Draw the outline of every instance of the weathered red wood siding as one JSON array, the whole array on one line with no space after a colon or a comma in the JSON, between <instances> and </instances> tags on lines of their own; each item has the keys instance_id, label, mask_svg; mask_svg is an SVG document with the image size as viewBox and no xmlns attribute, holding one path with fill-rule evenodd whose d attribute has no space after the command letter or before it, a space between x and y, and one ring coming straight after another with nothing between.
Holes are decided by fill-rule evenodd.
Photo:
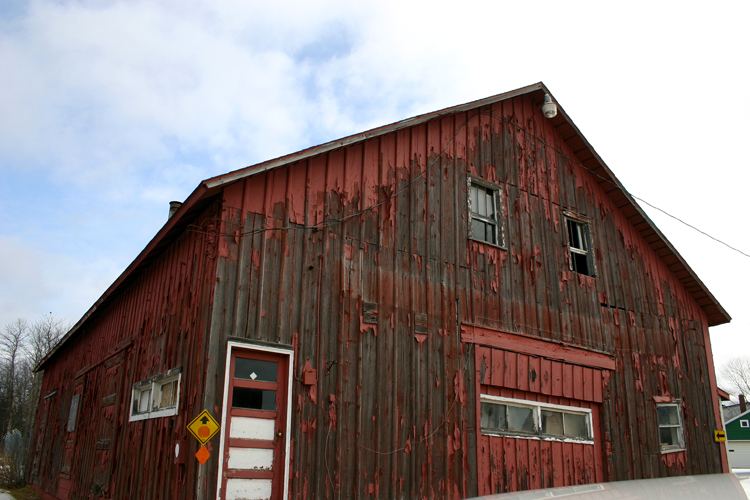
<instances>
[{"instance_id":1,"label":"weathered red wood siding","mask_svg":"<svg viewBox=\"0 0 750 500\"><path fill-rule=\"evenodd\" d=\"M453 113L248 177L222 188L220 209L205 212L195 223L221 218L217 246L201 231L185 232L115 298L103 306L47 368L42 395L60 391L40 404L41 463L35 482L55 493L64 455L63 424L77 379L87 387L75 442L77 472L71 472L71 499L86 496L96 478L111 474L121 498L214 498L219 455L216 440L208 444L213 454L205 466L171 464L174 440L186 437L185 423L205 407L221 420L227 338L232 336L291 345L295 348L290 488L291 498L464 498L483 492L603 478L608 480L720 471L719 447L713 441L714 417L706 314L622 212L631 209L580 164L574 130L554 128L527 94L470 111ZM519 449L521 440L482 437L476 412L482 385L489 391L597 408L596 443L579 449ZM572 395L477 381L477 355L491 347L504 354L513 350L475 335L461 339L465 325L574 347L607 359L611 367L573 368ZM182 364L184 390L178 416L130 423L125 418L132 383ZM467 173L503 186L505 250L468 240ZM590 217L597 277L585 277L569 270L563 208ZM680 398L686 423L686 452L660 455L654 398ZM560 368L574 364L527 353L520 367L546 359ZM589 378L612 371L600 395ZM317 371L316 384L302 385L303 366ZM102 400L119 386L116 408L102 407ZM110 449L96 445L100 435L112 440ZM195 452L195 440L189 439L189 456ZM506 471L487 471L502 463Z\"/></svg>"},{"instance_id":2,"label":"weathered red wood siding","mask_svg":"<svg viewBox=\"0 0 750 500\"><path fill-rule=\"evenodd\" d=\"M307 361L319 373L316 386L294 385L292 491L294 498L464 497L477 494L478 464L473 344L462 344L457 324L472 324L574 345L610 355L617 365L600 403L599 451L606 480L720 471L719 449L711 437L715 422L706 353L706 317L700 307L621 211L622 200L612 200L594 175L583 168L567 140L572 132L555 130L527 95L503 101L479 110L455 113L240 180L224 189L228 226L217 292L228 298L213 338L219 346L231 335L295 345L297 379ZM507 249L499 249L467 239L466 175L470 173L503 186ZM587 277L569 271L563 208L588 216L591 222L597 277ZM686 423L686 452L660 455L654 395L681 398ZM377 304L377 324L363 322L363 303ZM415 332L417 314L427 315L427 333ZM221 380L216 377L216 399L221 398ZM536 477L526 485L540 485Z\"/></svg>"},{"instance_id":3,"label":"weathered red wood siding","mask_svg":"<svg viewBox=\"0 0 750 500\"><path fill-rule=\"evenodd\" d=\"M211 220L216 226L218 203L194 217L195 229L184 232L112 298L98 309L85 324L85 330L72 337L45 367L41 394L46 397L37 416L31 453L35 453L30 479L39 489L58 498L176 499L195 498L197 466L173 464L175 441L186 439L186 419L201 410L205 357L205 342L215 276L216 232L210 230ZM181 365L183 369L179 412L177 416L129 422L132 385L137 382ZM66 432L71 399L76 392L82 393L75 433ZM187 453L191 455L197 451L195 439L190 438Z\"/></svg>"}]
</instances>

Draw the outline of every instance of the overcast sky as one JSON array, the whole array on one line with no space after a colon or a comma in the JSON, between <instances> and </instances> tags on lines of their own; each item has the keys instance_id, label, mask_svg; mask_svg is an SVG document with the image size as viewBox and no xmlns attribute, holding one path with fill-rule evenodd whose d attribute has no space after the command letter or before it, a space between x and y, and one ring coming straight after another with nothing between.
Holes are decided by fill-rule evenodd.
<instances>
[{"instance_id":1,"label":"overcast sky","mask_svg":"<svg viewBox=\"0 0 750 500\"><path fill-rule=\"evenodd\" d=\"M750 125L750 57L749 2L588 2L411 2L407 0L370 2L138 1L1 0L0 5L0 327L21 316L32 320L47 312L75 323L144 247L166 220L169 200L184 200L203 179L394 121L543 81L596 150L631 193L750 254L750 233L747 220ZM734 355L750 355L750 260L642 204L643 207L731 315L732 324L710 329L714 354L718 366Z\"/></svg>"}]
</instances>

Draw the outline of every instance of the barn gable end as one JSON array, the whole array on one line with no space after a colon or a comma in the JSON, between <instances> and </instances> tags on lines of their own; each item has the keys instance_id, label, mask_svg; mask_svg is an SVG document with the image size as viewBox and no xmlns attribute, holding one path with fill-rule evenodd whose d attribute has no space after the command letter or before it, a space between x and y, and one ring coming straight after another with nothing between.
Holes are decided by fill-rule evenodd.
<instances>
[{"instance_id":1,"label":"barn gable end","mask_svg":"<svg viewBox=\"0 0 750 500\"><path fill-rule=\"evenodd\" d=\"M186 204L203 210L185 208L164 234L174 238L107 292L97 308L44 363L44 394L59 392L41 403L37 423L44 436L53 436L50 421L64 417L76 392L89 410L79 413L77 429L90 429L92 437L43 441L31 481L58 498L91 485L158 498L229 498L241 488L263 488L275 497L455 497L612 480L719 472L727 468L721 445L713 442L713 430L720 424L707 326L728 321L729 316L633 201L562 111L552 121L538 109L547 89L539 85L409 120L205 181ZM129 422L132 392L148 385L135 385L180 366L178 414ZM196 441L183 428L204 408L222 424L205 466L195 462ZM80 372L119 383L112 410L101 402L111 388L92 392L73 375ZM80 471L63 474L60 461L44 459L53 450L62 457L64 448L85 459ZM273 381L245 374L237 366L277 366ZM240 437L244 424L274 431L252 443ZM230 457L268 456L270 473ZM137 449L138 473L105 466L109 463L128 463ZM184 464L173 458L174 442L185 443L189 451ZM109 449L94 439L96 432L112 434ZM272 401L242 399L270 392Z\"/></svg>"}]
</instances>

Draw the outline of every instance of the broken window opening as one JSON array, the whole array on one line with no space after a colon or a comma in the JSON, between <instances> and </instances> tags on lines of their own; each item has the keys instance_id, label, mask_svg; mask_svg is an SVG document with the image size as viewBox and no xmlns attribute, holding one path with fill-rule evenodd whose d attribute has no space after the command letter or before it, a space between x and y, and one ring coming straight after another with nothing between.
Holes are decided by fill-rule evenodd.
<instances>
[{"instance_id":1,"label":"broken window opening","mask_svg":"<svg viewBox=\"0 0 750 500\"><path fill-rule=\"evenodd\" d=\"M577 273L592 277L596 275L593 259L593 253L591 249L591 238L589 224L584 221L566 217L568 236L568 245L570 257L570 269Z\"/></svg>"}]
</instances>

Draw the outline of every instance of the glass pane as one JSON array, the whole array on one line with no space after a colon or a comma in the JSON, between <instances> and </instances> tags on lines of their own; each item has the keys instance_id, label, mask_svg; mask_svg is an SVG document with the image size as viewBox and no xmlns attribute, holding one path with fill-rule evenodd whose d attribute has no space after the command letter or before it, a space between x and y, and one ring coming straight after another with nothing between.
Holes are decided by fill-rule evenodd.
<instances>
[{"instance_id":1,"label":"glass pane","mask_svg":"<svg viewBox=\"0 0 750 500\"><path fill-rule=\"evenodd\" d=\"M140 392L139 400L138 413L147 413L149 410L149 405L151 394L151 389L145 390Z\"/></svg>"},{"instance_id":2,"label":"glass pane","mask_svg":"<svg viewBox=\"0 0 750 500\"><path fill-rule=\"evenodd\" d=\"M576 253L572 253L573 263L573 267L574 271L580 274L589 275L588 266L588 259L587 255L583 254Z\"/></svg>"},{"instance_id":3,"label":"glass pane","mask_svg":"<svg viewBox=\"0 0 750 500\"><path fill-rule=\"evenodd\" d=\"M578 248L585 251L587 248L586 240L585 235L584 228L583 224L579 223L576 223L576 229L578 237L577 237L579 243Z\"/></svg>"},{"instance_id":4,"label":"glass pane","mask_svg":"<svg viewBox=\"0 0 750 500\"><path fill-rule=\"evenodd\" d=\"M177 381L172 381L161 386L161 396L158 407L161 408L167 408L175 406L176 402L177 385Z\"/></svg>"},{"instance_id":5,"label":"glass pane","mask_svg":"<svg viewBox=\"0 0 750 500\"><path fill-rule=\"evenodd\" d=\"M542 410L541 414L542 422L542 433L549 435L563 435L563 418L561 412Z\"/></svg>"},{"instance_id":6,"label":"glass pane","mask_svg":"<svg viewBox=\"0 0 750 500\"><path fill-rule=\"evenodd\" d=\"M490 218L494 219L495 217L494 199L492 190L488 189L486 191L486 207L487 211L484 215Z\"/></svg>"},{"instance_id":7,"label":"glass pane","mask_svg":"<svg viewBox=\"0 0 750 500\"><path fill-rule=\"evenodd\" d=\"M263 361L254 359L236 358L235 363L234 377L242 379L267 382L277 382L278 363L269 361Z\"/></svg>"},{"instance_id":8,"label":"glass pane","mask_svg":"<svg viewBox=\"0 0 750 500\"><path fill-rule=\"evenodd\" d=\"M242 408L256 410L261 410L276 411L276 391L271 390L251 389L249 388L233 387L232 408Z\"/></svg>"},{"instance_id":9,"label":"glass pane","mask_svg":"<svg viewBox=\"0 0 750 500\"><path fill-rule=\"evenodd\" d=\"M530 433L536 432L536 428L533 416L533 410L530 408L517 407L513 406L508 406L507 409L508 431L516 431Z\"/></svg>"},{"instance_id":10,"label":"glass pane","mask_svg":"<svg viewBox=\"0 0 750 500\"><path fill-rule=\"evenodd\" d=\"M470 185L471 207L471 211L475 213L478 213L478 203L479 191L477 186L472 185L471 187Z\"/></svg>"},{"instance_id":11,"label":"glass pane","mask_svg":"<svg viewBox=\"0 0 750 500\"><path fill-rule=\"evenodd\" d=\"M485 237L485 241L489 242L493 244L497 244L496 237L496 229L494 225L493 224L485 223L485 230L486 232Z\"/></svg>"},{"instance_id":12,"label":"glass pane","mask_svg":"<svg viewBox=\"0 0 750 500\"><path fill-rule=\"evenodd\" d=\"M679 420L677 412L677 406L673 405L658 406L658 422L660 426L665 425L679 425Z\"/></svg>"},{"instance_id":13,"label":"glass pane","mask_svg":"<svg viewBox=\"0 0 750 500\"><path fill-rule=\"evenodd\" d=\"M472 219L472 237L479 240L485 240L485 224L482 220Z\"/></svg>"},{"instance_id":14,"label":"glass pane","mask_svg":"<svg viewBox=\"0 0 750 500\"><path fill-rule=\"evenodd\" d=\"M486 199L484 193L485 190L482 188L477 188L479 189L478 196L478 203L476 208L476 212L481 215L486 215Z\"/></svg>"},{"instance_id":15,"label":"glass pane","mask_svg":"<svg viewBox=\"0 0 750 500\"><path fill-rule=\"evenodd\" d=\"M481 402L482 417L481 424L482 428L501 430L507 430L506 411L505 405Z\"/></svg>"},{"instance_id":16,"label":"glass pane","mask_svg":"<svg viewBox=\"0 0 750 500\"><path fill-rule=\"evenodd\" d=\"M666 428L660 428L660 441L662 447L669 446L675 446L679 445L678 436L678 428L672 427Z\"/></svg>"},{"instance_id":17,"label":"glass pane","mask_svg":"<svg viewBox=\"0 0 750 500\"><path fill-rule=\"evenodd\" d=\"M577 438L590 438L587 427L587 416L583 414L564 413L565 436Z\"/></svg>"},{"instance_id":18,"label":"glass pane","mask_svg":"<svg viewBox=\"0 0 750 500\"><path fill-rule=\"evenodd\" d=\"M571 247L583 250L585 250L585 245L583 241L582 226L581 224L571 220L568 220L568 227L570 243Z\"/></svg>"}]
</instances>

